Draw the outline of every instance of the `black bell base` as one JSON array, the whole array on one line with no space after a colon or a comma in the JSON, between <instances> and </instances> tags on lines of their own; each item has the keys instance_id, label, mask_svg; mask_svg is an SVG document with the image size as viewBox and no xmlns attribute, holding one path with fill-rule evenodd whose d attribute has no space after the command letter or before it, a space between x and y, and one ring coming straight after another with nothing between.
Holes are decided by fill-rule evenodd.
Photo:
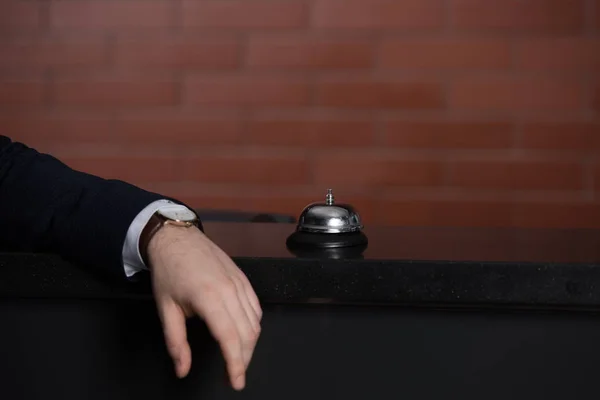
<instances>
[{"instance_id":1,"label":"black bell base","mask_svg":"<svg viewBox=\"0 0 600 400\"><path fill-rule=\"evenodd\" d=\"M360 260L364 259L363 253L367 246L368 245L362 245L358 246L345 247L333 248L321 248L299 247L288 247L288 251L295 256L299 258L318 259L343 260Z\"/></svg>"},{"instance_id":2,"label":"black bell base","mask_svg":"<svg viewBox=\"0 0 600 400\"><path fill-rule=\"evenodd\" d=\"M286 244L288 248L322 249L330 249L351 247L364 246L368 245L368 238L362 231L347 233L317 233L311 232L295 231L287 239Z\"/></svg>"},{"instance_id":3,"label":"black bell base","mask_svg":"<svg viewBox=\"0 0 600 400\"><path fill-rule=\"evenodd\" d=\"M306 258L348 259L359 259L363 258L362 254L368 246L368 238L363 232L341 233L319 233L296 231L288 237L286 243L288 250L297 257Z\"/></svg>"}]
</instances>

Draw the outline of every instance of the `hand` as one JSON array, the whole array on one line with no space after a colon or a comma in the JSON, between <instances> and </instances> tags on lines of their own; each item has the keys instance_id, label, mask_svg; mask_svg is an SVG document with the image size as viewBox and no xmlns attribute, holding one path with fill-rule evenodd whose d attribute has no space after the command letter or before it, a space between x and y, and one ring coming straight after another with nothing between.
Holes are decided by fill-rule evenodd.
<instances>
[{"instance_id":1,"label":"hand","mask_svg":"<svg viewBox=\"0 0 600 400\"><path fill-rule=\"evenodd\" d=\"M195 314L204 319L211 333L219 343L226 362L228 372L232 386L238 391L245 387L245 374L259 336L262 312L258 299L245 275L222 250L211 241L197 228L176 227L167 225L158 231L149 243L148 253L154 293L168 351L174 362L177 376L182 377L187 375L191 366L191 352L187 338L185 320Z\"/></svg>"}]
</instances>

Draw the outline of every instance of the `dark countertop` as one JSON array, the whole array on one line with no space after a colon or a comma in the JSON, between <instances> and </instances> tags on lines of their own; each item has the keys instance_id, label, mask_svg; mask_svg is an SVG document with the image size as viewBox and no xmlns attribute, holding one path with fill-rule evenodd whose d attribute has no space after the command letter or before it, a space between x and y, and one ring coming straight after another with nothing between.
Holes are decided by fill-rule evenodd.
<instances>
[{"instance_id":1,"label":"dark countertop","mask_svg":"<svg viewBox=\"0 0 600 400\"><path fill-rule=\"evenodd\" d=\"M206 234L225 250L248 276L261 300L266 303L348 303L423 306L498 306L568 308L600 308L600 230L533 230L466 228L409 228L375 227L364 230L369 238L369 246L360 259L302 258L293 255L286 249L285 240L295 227L290 224L262 223L205 223ZM19 298L150 298L151 292L147 274L137 283L109 281L88 271L82 266L74 266L53 255L0 253L0 297Z\"/></svg>"}]
</instances>

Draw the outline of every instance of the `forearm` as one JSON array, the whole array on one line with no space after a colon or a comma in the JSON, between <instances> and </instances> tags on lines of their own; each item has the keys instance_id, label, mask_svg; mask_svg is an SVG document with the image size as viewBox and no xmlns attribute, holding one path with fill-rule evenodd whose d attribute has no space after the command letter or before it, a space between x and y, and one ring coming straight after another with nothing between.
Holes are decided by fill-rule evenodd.
<instances>
[{"instance_id":1,"label":"forearm","mask_svg":"<svg viewBox=\"0 0 600 400\"><path fill-rule=\"evenodd\" d=\"M78 263L123 275L123 246L129 227L139 212L149 204L164 197L120 181L108 180L73 170L55 158L38 152L22 144L11 142L6 137L0 137L0 227L0 247L18 251L52 252Z\"/></svg>"}]
</instances>

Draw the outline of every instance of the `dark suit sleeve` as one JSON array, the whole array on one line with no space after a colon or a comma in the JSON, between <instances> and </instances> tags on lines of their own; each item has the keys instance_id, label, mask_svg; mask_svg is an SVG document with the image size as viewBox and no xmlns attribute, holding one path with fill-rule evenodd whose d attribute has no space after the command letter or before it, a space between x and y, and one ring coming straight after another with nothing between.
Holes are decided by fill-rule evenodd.
<instances>
[{"instance_id":1,"label":"dark suit sleeve","mask_svg":"<svg viewBox=\"0 0 600 400\"><path fill-rule=\"evenodd\" d=\"M129 226L139 212L151 202L166 197L146 191L122 181L104 179L74 170L53 157L39 152L22 144L11 141L8 137L0 136L0 247L9 251L47 252L57 254L68 260L83 266L95 267L120 277L124 277L122 258L123 245Z\"/></svg>"}]
</instances>

